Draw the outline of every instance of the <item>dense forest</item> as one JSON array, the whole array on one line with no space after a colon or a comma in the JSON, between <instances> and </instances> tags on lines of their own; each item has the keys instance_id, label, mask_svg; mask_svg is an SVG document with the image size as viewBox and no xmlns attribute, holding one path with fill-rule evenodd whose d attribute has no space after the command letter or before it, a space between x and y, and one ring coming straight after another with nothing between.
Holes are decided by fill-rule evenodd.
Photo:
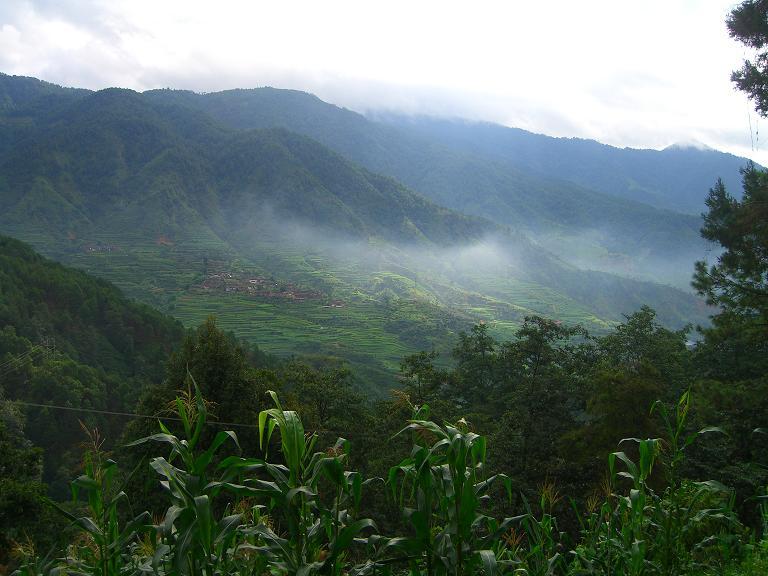
<instances>
[{"instance_id":1,"label":"dense forest","mask_svg":"<svg viewBox=\"0 0 768 576\"><path fill-rule=\"evenodd\" d=\"M0 575L317 575L755 576L768 574L768 170L750 163L742 169L739 191L730 180L713 180L698 234L717 254L691 268L693 288L706 306L669 287L574 268L550 254L518 228L444 208L394 180L383 162L374 174L364 156L375 144L407 183L407 171L391 144L403 119L390 119L371 132L355 163L294 128L263 126L232 101L274 97L271 91L202 95L180 92L83 91L3 76L0 83L0 224L31 242L0 236ZM435 251L483 238L490 228L523 263L543 258L545 264L525 279L553 299L559 281L571 302L591 302L606 318L547 317L522 306L502 319L446 311L453 297L480 298L469 286L446 288L459 276L409 278L379 271L367 292L342 282L361 272L336 269L337 277L321 277L306 254L278 250L257 262L252 230L267 224L247 216L266 201L282 218L319 222L322 234L304 240L315 244L335 230L378 248L356 255L362 259L393 257L428 267L399 241ZM361 349L364 323L400 334L397 379L382 368L375 379L359 378L358 365L329 348L292 348L306 354L274 355L228 329L215 313L187 328L174 317L189 299L212 291L249 293L254 298L304 302L329 314L353 306L360 317L348 335ZM768 23L764 1L746 0L729 14L730 35L759 52L732 79L768 116ZM468 130L417 120L416 133L435 133L458 157L421 144L412 131L406 140L422 157L473 164L484 175L488 214L513 205L494 195L490 168L510 179L517 169L467 147ZM61 260L82 263L83 254L106 256L99 261L136 296L150 292L163 311L132 299L108 280L48 259L30 244ZM690 217L583 192L592 198L658 220L656 231L685 226L672 240L689 237ZM335 145L348 145L363 119L315 103L324 118L344 118ZM662 200L665 183L646 181L643 194ZM665 315L640 302L645 295L667 300ZM287 237L268 227L258 241L280 245ZM561 167L575 188L597 178L586 166L580 180ZM295 276L276 280L269 270L295 265ZM497 145L517 146L515 135L495 134ZM354 319L339 315L323 319L349 329ZM597 184L615 188L618 176L607 172ZM680 325L681 319L708 315L709 323ZM276 329L261 317L248 317L267 331ZM275 108L261 106L260 111L287 122ZM634 312L615 317L627 302L636 304ZM481 259L472 253L474 272L483 274ZM423 176L449 179L450 170ZM690 208L696 196L677 199Z\"/></svg>"}]
</instances>

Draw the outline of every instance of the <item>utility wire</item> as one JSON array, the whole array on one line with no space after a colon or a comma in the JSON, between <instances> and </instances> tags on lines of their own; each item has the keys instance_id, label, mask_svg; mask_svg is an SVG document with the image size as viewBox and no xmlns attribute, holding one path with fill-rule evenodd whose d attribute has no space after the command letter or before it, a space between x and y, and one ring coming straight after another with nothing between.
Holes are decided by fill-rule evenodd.
<instances>
[{"instance_id":1,"label":"utility wire","mask_svg":"<svg viewBox=\"0 0 768 576\"><path fill-rule=\"evenodd\" d=\"M22 400L10 400L12 403L23 406L55 409L65 411L89 413L114 416L119 416L132 418L136 418L169 420L183 422L182 418L167 416L162 416L139 414L135 413L111 411L53 405L21 401ZM205 424L213 426L226 426L248 428L258 428L259 425L216 421L210 422L206 421Z\"/></svg>"},{"instance_id":2,"label":"utility wire","mask_svg":"<svg viewBox=\"0 0 768 576\"><path fill-rule=\"evenodd\" d=\"M0 369L0 378L15 371L24 364L24 361L32 358L34 356L30 355L24 357L20 357L16 359L15 363L11 363L4 366Z\"/></svg>"},{"instance_id":3,"label":"utility wire","mask_svg":"<svg viewBox=\"0 0 768 576\"><path fill-rule=\"evenodd\" d=\"M2 369L9 365L20 361L29 357L35 353L40 347L36 346L31 348L22 354L16 357L12 357L8 360L0 364L0 369Z\"/></svg>"},{"instance_id":4,"label":"utility wire","mask_svg":"<svg viewBox=\"0 0 768 576\"><path fill-rule=\"evenodd\" d=\"M43 347L38 345L31 348L20 356L14 357L0 364L0 377L14 371L26 360L32 358L32 356L41 350L45 350Z\"/></svg>"}]
</instances>

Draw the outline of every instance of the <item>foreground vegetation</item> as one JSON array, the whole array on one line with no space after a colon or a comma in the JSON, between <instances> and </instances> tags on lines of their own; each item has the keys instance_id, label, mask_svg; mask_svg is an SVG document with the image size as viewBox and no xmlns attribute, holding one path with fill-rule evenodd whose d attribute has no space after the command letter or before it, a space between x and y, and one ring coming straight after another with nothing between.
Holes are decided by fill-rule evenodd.
<instances>
[{"instance_id":1,"label":"foreground vegetation","mask_svg":"<svg viewBox=\"0 0 768 576\"><path fill-rule=\"evenodd\" d=\"M482 323L460 337L446 366L427 350L403 359L401 389L386 400L367 402L352 388L346 368L279 361L247 350L209 319L169 357L164 382L146 388L134 412L157 417L132 419L124 429L104 414L68 414L70 423L81 417L90 437L82 462L58 472L76 471L70 502L46 500L40 478L41 454L24 439L24 419L12 402L0 402L3 498L4 560L20 574L78 573L83 574L378 573L469 574L759 574L765 559L766 508L760 504L768 481L766 444L762 435L768 410L764 332L755 318L731 311L729 323L738 323L742 349L756 352L736 362L728 345L731 325L718 322L696 349L686 346L686 331L671 331L657 324L653 311L645 307L603 338L539 317L528 317L513 341L497 342ZM103 438L93 427L106 420L122 438ZM44 413L28 407L30 422L45 422ZM51 359L29 360L33 371ZM81 451L74 442L68 453Z\"/></svg>"},{"instance_id":2,"label":"foreground vegetation","mask_svg":"<svg viewBox=\"0 0 768 576\"><path fill-rule=\"evenodd\" d=\"M260 412L257 429L264 457L243 457L236 432L221 430L207 443L201 442L208 419L208 405L190 376L193 392L174 401L183 430L179 437L161 422L159 432L132 442L132 446L154 444L149 465L162 488L165 512L153 518L149 510L135 514L140 499L132 498L114 460L103 452L97 432L92 432L83 474L71 483L77 511L58 507L78 532L62 556L41 557L17 544L21 575L56 573L99 574L384 574L404 572L415 574L716 574L746 557L743 567L758 570L765 550L735 514L733 491L716 481L692 482L680 476L687 450L701 434L722 432L713 428L687 434L690 394L685 393L670 412L662 402L653 405L665 428L664 438L622 440L625 449L610 454L603 495L591 497L583 510L573 501L579 525L574 535L561 531L554 510L560 498L552 483L539 486L538 502L523 501L519 516L501 518L490 496L498 486L497 499L512 499L512 479L502 474L487 474L487 438L472 431L466 420L440 425L429 419L428 406L412 406L413 414L398 435L407 437L411 452L380 480L405 522L401 536L383 534L373 519L364 517L364 502L376 482L349 468L350 442L340 437L328 448L318 449L318 434L306 433L298 413L283 408L275 392L270 392L275 407ZM267 457L274 431L279 433L280 460ZM761 507L763 523L768 522L768 509Z\"/></svg>"},{"instance_id":3,"label":"foreground vegetation","mask_svg":"<svg viewBox=\"0 0 768 576\"><path fill-rule=\"evenodd\" d=\"M766 174L753 167L745 173L744 200L736 201L719 184L710 193L704 232L725 249L714 266L698 265L695 278L697 289L721 310L696 346L688 345L688 329L673 331L659 325L652 309L644 307L604 336L537 316L526 317L513 339L498 342L483 323L460 335L448 359L427 350L402 359L400 388L385 400L365 401L352 386L348 368L333 362L280 361L242 345L210 319L185 337L168 359L162 383L147 383L163 345L173 344L176 326L122 301L110 286L90 287L84 275L71 294L94 290L81 311L78 297L62 298L44 274L31 274L37 260L7 276L25 275L29 287L44 286L42 304L30 308L22 290L9 290L4 315L54 330L72 316L86 335L43 355L28 354L30 341L11 327L3 331L3 370L11 374L13 402L0 399L1 561L20 574L264 574L412 573L417 574L760 574L766 562L766 522L768 379L765 231L750 225L765 207ZM101 375L108 377L128 413L99 408ZM79 416L91 439L82 461L75 422ZM82 366L95 342L102 342L99 369ZM74 472L70 502L56 488ZM133 330L134 339L119 339L119 319ZM131 348L145 361L132 364ZM68 272L53 268L63 280Z\"/></svg>"}]
</instances>

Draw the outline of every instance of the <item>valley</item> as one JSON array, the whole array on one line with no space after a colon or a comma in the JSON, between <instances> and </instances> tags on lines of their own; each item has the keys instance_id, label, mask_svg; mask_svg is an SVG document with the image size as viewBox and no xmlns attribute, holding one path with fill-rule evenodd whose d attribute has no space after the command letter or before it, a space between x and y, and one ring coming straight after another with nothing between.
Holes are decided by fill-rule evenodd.
<instances>
[{"instance_id":1,"label":"valley","mask_svg":"<svg viewBox=\"0 0 768 576\"><path fill-rule=\"evenodd\" d=\"M628 3L574 2L393 3L389 2L134 2L12 0L0 3L0 576L765 576L768 572L768 171L768 153L759 135L768 112L768 0Z\"/></svg>"},{"instance_id":2,"label":"valley","mask_svg":"<svg viewBox=\"0 0 768 576\"><path fill-rule=\"evenodd\" d=\"M495 160L452 150L445 142L431 143L419 135L333 107L301 92L262 90L202 95L166 90L141 94L125 90L71 91L28 79L1 76L6 92L25 94L0 117L1 140L13 143L0 151L0 232L22 239L46 255L114 282L130 296L172 314L192 328L214 313L224 327L271 353L350 361L361 388L376 396L392 388L401 357L419 349L432 349L447 357L455 335L482 319L498 338L509 338L527 316L538 314L604 334L639 306L649 302L670 328L705 322L711 311L686 290L666 285L665 268L689 278L693 260L705 254L694 218L506 169ZM618 216L605 219L615 227L590 236L585 231L591 212L609 210ZM654 276L646 271L664 253L669 257ZM461 202L457 185L471 182ZM470 217L450 208L467 209L471 197ZM391 176L412 184L410 190Z\"/></svg>"}]
</instances>

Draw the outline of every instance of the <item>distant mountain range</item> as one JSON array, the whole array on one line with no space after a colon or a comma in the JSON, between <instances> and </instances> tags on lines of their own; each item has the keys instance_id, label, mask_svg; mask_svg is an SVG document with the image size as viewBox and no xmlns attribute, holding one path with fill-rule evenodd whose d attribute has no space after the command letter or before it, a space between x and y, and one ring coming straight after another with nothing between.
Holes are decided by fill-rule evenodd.
<instances>
[{"instance_id":1,"label":"distant mountain range","mask_svg":"<svg viewBox=\"0 0 768 576\"><path fill-rule=\"evenodd\" d=\"M556 138L492 124L388 114L375 116L378 121L408 130L453 149L496 160L514 168L544 177L564 180L588 189L663 209L672 210L698 216L706 209L704 202L707 191L720 177L732 194L740 196L741 185L740 170L748 160L699 145L676 144L661 150L619 148L580 138Z\"/></svg>"},{"instance_id":2,"label":"distant mountain range","mask_svg":"<svg viewBox=\"0 0 768 576\"><path fill-rule=\"evenodd\" d=\"M309 136L368 169L392 177L442 205L469 214L477 215L528 233L547 248L577 266L688 286L691 263L711 248L699 237L700 217L708 190L720 176L737 197L740 189L740 169L748 160L719 152L690 148L671 148L665 151L620 149L587 140L553 138L496 125L418 117L379 115L371 118L331 105L303 92L264 88L203 94L168 90L149 91L146 95L158 101L171 101L206 112L227 126L243 130L278 126Z\"/></svg>"},{"instance_id":3,"label":"distant mountain range","mask_svg":"<svg viewBox=\"0 0 768 576\"><path fill-rule=\"evenodd\" d=\"M225 327L255 341L267 351L341 357L358 365L364 385L381 388L405 353L422 348L445 349L457 331L482 318L501 335L509 334L525 314L538 313L603 330L644 303L658 308L660 319L673 326L705 320L708 310L690 294L658 283L689 275L693 259L703 257L708 246L698 238L699 218L639 202L622 191L590 190L561 172L555 180L511 161L512 151L474 142L471 133L490 128L423 119L370 119L299 92L269 89L241 90L202 95L170 89L140 93L115 88L96 92L63 88L33 79L1 75L0 80L0 232L29 242L46 255L106 277L135 297L155 305L192 324L215 312ZM674 179L658 177L664 186L674 186ZM710 178L703 168L696 178Z\"/></svg>"}]
</instances>

